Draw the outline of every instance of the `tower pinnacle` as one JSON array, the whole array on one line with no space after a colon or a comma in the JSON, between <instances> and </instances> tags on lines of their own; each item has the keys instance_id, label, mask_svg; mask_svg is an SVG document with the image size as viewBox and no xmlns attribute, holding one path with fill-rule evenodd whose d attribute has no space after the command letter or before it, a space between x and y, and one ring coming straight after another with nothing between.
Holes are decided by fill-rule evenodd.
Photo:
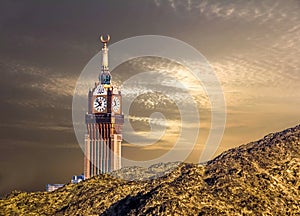
<instances>
[{"instance_id":1,"label":"tower pinnacle","mask_svg":"<svg viewBox=\"0 0 300 216\"><path fill-rule=\"evenodd\" d=\"M100 41L101 41L103 45L102 52L102 63L100 79L101 84L108 85L110 85L111 76L109 71L108 58L108 50L107 44L110 40L110 35L107 35L105 39L102 34L100 37Z\"/></svg>"},{"instance_id":2,"label":"tower pinnacle","mask_svg":"<svg viewBox=\"0 0 300 216\"><path fill-rule=\"evenodd\" d=\"M108 70L108 51L107 44L110 40L110 35L107 35L106 39L105 40L101 34L100 39L100 40L103 44L102 53L102 67L104 70Z\"/></svg>"}]
</instances>

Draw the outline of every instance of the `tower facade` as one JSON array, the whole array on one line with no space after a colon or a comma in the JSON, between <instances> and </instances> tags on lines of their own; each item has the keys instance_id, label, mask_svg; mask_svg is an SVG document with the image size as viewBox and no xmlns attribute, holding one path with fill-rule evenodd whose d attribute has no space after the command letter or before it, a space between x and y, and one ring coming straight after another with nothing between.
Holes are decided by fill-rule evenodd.
<instances>
[{"instance_id":1,"label":"tower facade","mask_svg":"<svg viewBox=\"0 0 300 216\"><path fill-rule=\"evenodd\" d=\"M89 178L99 174L108 172L122 168L121 167L121 152L122 128L124 121L124 116L122 112L122 99L121 92L113 87L111 83L111 75L109 71L108 60L108 49L107 44L110 39L109 35L104 39L102 35L99 40L103 43L102 54L102 59L101 72L99 76L99 82L96 82L94 88L90 89L88 93L88 111L85 117L87 128L87 132L85 138L85 147L84 170L85 178Z\"/></svg>"}]
</instances>

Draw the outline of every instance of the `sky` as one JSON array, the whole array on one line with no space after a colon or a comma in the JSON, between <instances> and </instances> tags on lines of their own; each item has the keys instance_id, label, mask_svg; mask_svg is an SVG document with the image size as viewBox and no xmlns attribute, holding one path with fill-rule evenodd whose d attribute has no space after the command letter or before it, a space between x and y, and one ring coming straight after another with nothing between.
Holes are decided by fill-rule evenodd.
<instances>
[{"instance_id":1,"label":"sky","mask_svg":"<svg viewBox=\"0 0 300 216\"><path fill-rule=\"evenodd\" d=\"M219 0L154 0L68 1L10 1L2 0L0 4L0 104L0 196L14 190L35 191L44 189L46 183L65 183L70 181L71 176L83 172L83 153L75 136L72 120L72 101L76 83L83 69L100 50L99 35L109 33L111 37L111 44L130 37L142 35L162 35L178 39L194 47L204 55L216 73L225 96L227 115L224 136L215 155L233 147L262 138L266 134L297 125L300 121L300 61L300 0L251 0L247 1ZM162 95L158 101L152 101L155 96L136 100L136 104L161 106L162 111L172 127L168 127L162 141L151 147L135 148L124 142L123 152L124 156L130 158L154 157L169 149L179 130L175 125L179 112L173 109L172 101L166 100L164 104L158 103L165 100ZM180 70L185 71L182 67L162 59L140 58L125 62L114 71L116 82L125 78L127 71L152 70L169 73ZM196 162L207 137L210 123L209 98L202 92L192 94L199 96L197 102L203 122L199 142L187 161ZM151 106L143 113L135 113L133 105L131 117L139 134L149 130L149 124L144 124L151 113ZM130 96L129 88L123 90ZM188 78L184 83L192 85Z\"/></svg>"}]
</instances>

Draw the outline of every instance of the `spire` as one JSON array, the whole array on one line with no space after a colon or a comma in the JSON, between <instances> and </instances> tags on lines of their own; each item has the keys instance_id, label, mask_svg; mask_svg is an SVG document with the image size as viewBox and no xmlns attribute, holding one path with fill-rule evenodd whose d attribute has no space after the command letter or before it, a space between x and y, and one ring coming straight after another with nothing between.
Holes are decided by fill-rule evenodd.
<instances>
[{"instance_id":1,"label":"spire","mask_svg":"<svg viewBox=\"0 0 300 216\"><path fill-rule=\"evenodd\" d=\"M105 40L101 34L100 38L100 42L101 41L103 45L102 52L102 61L101 74L99 78L101 82L101 84L108 85L110 85L111 76L109 71L108 60L108 50L107 44L110 40L110 35L107 35Z\"/></svg>"}]
</instances>

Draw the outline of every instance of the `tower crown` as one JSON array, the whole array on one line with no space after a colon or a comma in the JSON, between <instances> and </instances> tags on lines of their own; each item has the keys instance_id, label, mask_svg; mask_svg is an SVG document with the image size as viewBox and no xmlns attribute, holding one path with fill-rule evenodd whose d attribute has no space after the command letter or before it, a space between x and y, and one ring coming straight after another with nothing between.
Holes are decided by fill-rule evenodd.
<instances>
[{"instance_id":1,"label":"tower crown","mask_svg":"<svg viewBox=\"0 0 300 216\"><path fill-rule=\"evenodd\" d=\"M111 77L109 70L108 59L108 54L109 48L108 50L107 44L110 40L110 35L107 35L105 39L101 34L100 39L101 43L103 44L102 53L102 60L101 73L99 77L99 80L102 85L110 85Z\"/></svg>"}]
</instances>

